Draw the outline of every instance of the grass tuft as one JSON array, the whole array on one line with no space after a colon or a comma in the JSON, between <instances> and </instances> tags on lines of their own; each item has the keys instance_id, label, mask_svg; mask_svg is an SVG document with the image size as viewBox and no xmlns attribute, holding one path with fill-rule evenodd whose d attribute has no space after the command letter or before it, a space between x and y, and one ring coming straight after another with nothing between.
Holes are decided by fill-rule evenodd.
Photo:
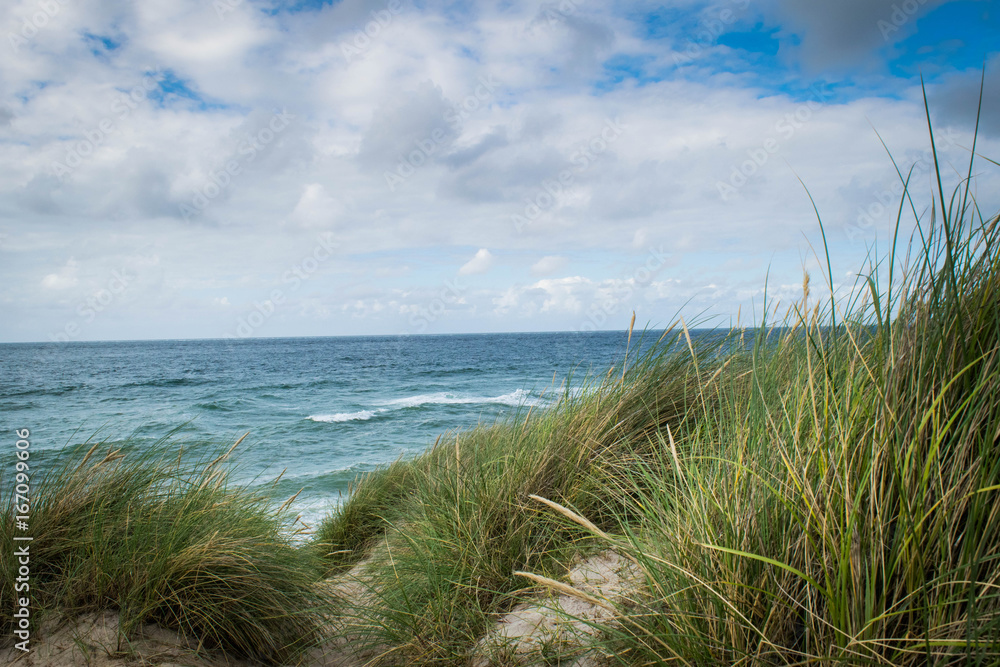
<instances>
[{"instance_id":1,"label":"grass tuft","mask_svg":"<svg viewBox=\"0 0 1000 667\"><path fill-rule=\"evenodd\" d=\"M319 564L311 552L296 548L289 540L287 515L273 511L271 498L229 483L227 469L221 465L233 450L200 460L183 457L165 441L142 450L128 442L84 445L65 452L62 464L35 482L31 519L31 594L35 628L42 618L70 621L84 613L111 609L120 612L121 647L144 623L156 623L195 639L207 648L219 648L234 656L280 664L317 641L328 600L314 585L319 576ZM5 583L0 594L0 623L9 637L13 626L12 588ZM16 566L8 549L0 553L0 568L11 580ZM0 539L10 545L12 521L0 524ZM12 513L11 498L2 499L8 516Z\"/></svg>"}]
</instances>

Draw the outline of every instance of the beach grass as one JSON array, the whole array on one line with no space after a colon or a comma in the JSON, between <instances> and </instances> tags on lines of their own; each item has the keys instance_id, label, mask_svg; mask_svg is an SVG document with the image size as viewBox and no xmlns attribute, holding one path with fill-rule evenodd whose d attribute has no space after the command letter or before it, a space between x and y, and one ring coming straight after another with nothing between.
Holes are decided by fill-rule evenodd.
<instances>
[{"instance_id":1,"label":"beach grass","mask_svg":"<svg viewBox=\"0 0 1000 667\"><path fill-rule=\"evenodd\" d=\"M536 574L535 581L564 576L572 553L609 548L633 561L642 573L644 593L622 605L614 622L600 624L596 650L624 664L1000 664L1000 239L997 217L985 217L975 203L971 160L968 175L947 195L939 175L929 212L921 215L906 173L895 238L887 256L873 258L854 285L838 291L830 267L821 299L810 295L810 277L805 277L802 298L779 316L766 304L768 319L749 331L694 338L682 323L657 342L545 411L446 438L423 456L369 476L323 529L333 535L352 515L369 509L366 538L373 557L363 574L370 592L344 630L382 655L386 664L463 664L486 629L533 590L517 570ZM413 479L405 494L378 501L389 475ZM918 221L912 239L898 237L906 213ZM350 546L336 540L326 546L333 553Z\"/></svg>"},{"instance_id":2,"label":"beach grass","mask_svg":"<svg viewBox=\"0 0 1000 667\"><path fill-rule=\"evenodd\" d=\"M298 549L290 539L288 514L275 510L270 497L231 484L227 459L233 450L211 449L199 455L184 455L169 439L151 446L136 446L129 441L88 443L65 453L61 464L36 480L30 520L30 595L35 635L43 622L71 622L82 613L111 610L120 612L121 651L127 652L127 639L147 622L178 631L206 648L224 650L228 655L271 663L285 662L313 644L331 601L314 585L319 576L319 565L311 551ZM13 589L5 580L0 599L0 623L6 636L12 636ZM10 548L0 553L0 567L12 584L16 565ZM4 544L11 544L13 521L3 521L0 536ZM4 498L6 516L12 516L11 498Z\"/></svg>"},{"instance_id":3,"label":"beach grass","mask_svg":"<svg viewBox=\"0 0 1000 667\"><path fill-rule=\"evenodd\" d=\"M739 372L721 372L684 420L656 433L655 456L622 468L618 481L632 510L616 535L601 535L606 545L633 559L645 574L647 595L622 612L621 622L605 628L606 649L630 664L800 664L983 665L1000 663L1000 234L997 217L985 218L977 208L968 176L946 197L939 172L931 211L911 248L914 258L901 274L896 272L897 244L888 256L870 264L848 299L797 303L779 324L785 328L772 343L762 326L752 350L736 352L726 360L750 370L751 392ZM911 205L908 187L902 204Z\"/></svg>"},{"instance_id":4,"label":"beach grass","mask_svg":"<svg viewBox=\"0 0 1000 667\"><path fill-rule=\"evenodd\" d=\"M629 332L620 364L559 391L547 408L524 408L496 423L444 434L426 452L364 474L304 545L291 541L289 517L266 497L231 483L223 451L195 458L180 456L166 444L143 450L108 443L72 452L35 487L32 595L40 613L66 617L101 609L121 610L124 636L153 621L237 656L288 664L317 642L332 640L374 665L468 665L485 633L516 605L564 583L569 566L579 555L612 550L635 565L635 586L610 619L593 620L592 650L606 662L631 665L1000 665L1000 223L978 210L971 160L967 174L946 194L940 168L927 212L901 168L904 189L893 244L858 273L855 285L837 286L828 258L825 277L804 277L802 298L780 312L768 302L755 327L695 335L682 320L661 334ZM335 600L316 583L327 576L350 577L352 598ZM13 622L9 585L0 596L0 622L8 635ZM908 214L918 226L910 239L899 233ZM15 571L9 550L0 554L4 576ZM3 522L0 537L9 544L11 526Z\"/></svg>"}]
</instances>

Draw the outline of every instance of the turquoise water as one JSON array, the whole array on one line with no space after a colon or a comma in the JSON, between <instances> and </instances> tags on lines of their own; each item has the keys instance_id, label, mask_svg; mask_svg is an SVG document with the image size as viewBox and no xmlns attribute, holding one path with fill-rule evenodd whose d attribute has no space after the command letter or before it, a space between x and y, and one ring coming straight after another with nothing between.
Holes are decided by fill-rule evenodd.
<instances>
[{"instance_id":1,"label":"turquoise water","mask_svg":"<svg viewBox=\"0 0 1000 667\"><path fill-rule=\"evenodd\" d=\"M423 336L12 344L0 344L0 408L6 434L17 428L30 428L34 462L41 467L53 462L62 448L96 435L100 439L131 437L141 447L177 429L170 442L187 447L206 442L225 444L250 431L234 457L237 481L253 485L269 485L284 471L273 492L278 499L302 491L294 506L308 524L329 510L357 474L427 448L445 430L472 427L532 406L547 406L566 378L581 378L589 372L603 374L625 352L625 332Z\"/></svg>"}]
</instances>

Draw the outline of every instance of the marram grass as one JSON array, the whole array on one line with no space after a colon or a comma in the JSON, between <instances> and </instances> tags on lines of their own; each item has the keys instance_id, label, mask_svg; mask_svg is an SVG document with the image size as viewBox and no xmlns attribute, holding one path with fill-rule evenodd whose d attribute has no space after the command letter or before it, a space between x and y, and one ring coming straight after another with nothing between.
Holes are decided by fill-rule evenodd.
<instances>
[{"instance_id":1,"label":"marram grass","mask_svg":"<svg viewBox=\"0 0 1000 667\"><path fill-rule=\"evenodd\" d=\"M319 639L318 632L330 602L315 584L320 571L311 551L296 548L289 540L287 515L274 511L270 498L230 484L225 464L231 448L195 458L181 455L167 441L142 449L127 442L84 445L65 454L61 465L35 481L30 526L32 625L36 639L42 620L71 622L81 613L112 609L121 612L121 652L128 653L128 639L142 624L153 623L176 630L209 648L219 648L234 656L274 663L285 662ZM0 624L6 637L11 636L13 561L10 548L0 552L4 580L0 595ZM11 521L0 524L0 540L11 545ZM9 498L3 498L6 516L13 514Z\"/></svg>"},{"instance_id":2,"label":"marram grass","mask_svg":"<svg viewBox=\"0 0 1000 667\"><path fill-rule=\"evenodd\" d=\"M856 301L811 309L804 303L789 313L782 337L769 343L762 332L753 351L733 353L726 361L750 369L750 385L740 375L723 372L679 423L655 433L658 455L622 469L618 484L625 493L607 495L635 509L617 534L600 538L642 566L648 595L625 610L620 623L605 628L605 646L627 664L731 665L736 664L1000 665L1000 234L997 217L983 218L965 180L948 199L940 187L914 249L916 257L893 285L889 267L872 264Z\"/></svg>"},{"instance_id":3,"label":"marram grass","mask_svg":"<svg viewBox=\"0 0 1000 667\"><path fill-rule=\"evenodd\" d=\"M784 318L749 331L693 340L683 324L578 395L565 395L554 408L448 437L423 456L371 475L320 531L319 544L339 563L370 555L361 577L370 592L340 627L385 664L465 664L478 638L537 583L558 580L575 551L613 548L640 566L646 592L622 607L617 621L600 628L599 650L623 664L734 665L844 664L883 665L1000 665L1000 242L997 219L981 215L966 177L949 198L939 186L929 215L919 217L907 183L896 230L909 209L918 221L910 244L896 237L888 256L875 259L846 298L810 299L807 276L802 299ZM357 516L365 516L363 539L338 537ZM836 295L831 270L826 291Z\"/></svg>"}]
</instances>

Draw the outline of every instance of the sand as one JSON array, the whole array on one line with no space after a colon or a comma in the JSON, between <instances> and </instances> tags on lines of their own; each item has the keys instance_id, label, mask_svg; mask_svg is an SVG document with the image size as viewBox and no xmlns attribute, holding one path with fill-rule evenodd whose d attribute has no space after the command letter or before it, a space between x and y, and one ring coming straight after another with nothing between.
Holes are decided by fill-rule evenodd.
<instances>
[{"instance_id":1,"label":"sand","mask_svg":"<svg viewBox=\"0 0 1000 667\"><path fill-rule=\"evenodd\" d=\"M50 623L40 629L37 638L32 638L29 652L25 653L13 647L0 650L0 663L21 667L111 667L143 665L166 667L186 666L199 667L245 667L247 663L230 659L220 654L214 656L203 651L199 654L197 643L187 640L178 634L155 625L144 626L136 638L129 641L119 637L119 615L115 612L104 612L97 614L86 614L69 623L55 624Z\"/></svg>"},{"instance_id":2,"label":"sand","mask_svg":"<svg viewBox=\"0 0 1000 667\"><path fill-rule=\"evenodd\" d=\"M640 578L634 564L609 551L576 562L570 569L568 579L571 586L597 602L561 592L522 603L498 620L497 624L476 644L470 664L475 667L546 664L556 663L575 667L600 667L606 663L603 656L591 646L597 630L590 624L614 622L615 608L635 592ZM233 659L219 652L208 651L175 632L151 624L142 627L136 637L126 641L119 633L119 614L108 612L84 615L71 622L49 623L32 638L30 651L25 653L13 647L0 649L0 663L20 667L133 667L137 665L154 667L252 667L253 663ZM300 663L305 667L365 667L366 659L350 652L350 640L342 636L306 653ZM363 585L362 573L365 563L361 563L349 572L322 584L344 599L356 600L370 594Z\"/></svg>"}]
</instances>

